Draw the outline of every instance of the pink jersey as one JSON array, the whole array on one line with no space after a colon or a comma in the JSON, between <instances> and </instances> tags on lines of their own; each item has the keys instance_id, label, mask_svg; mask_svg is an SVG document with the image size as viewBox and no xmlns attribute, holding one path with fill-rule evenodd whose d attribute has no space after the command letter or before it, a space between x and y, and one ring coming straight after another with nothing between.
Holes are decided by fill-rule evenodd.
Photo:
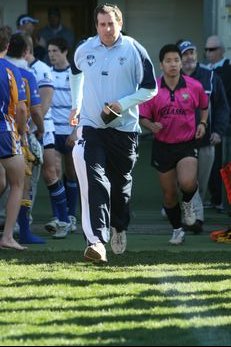
<instances>
[{"instance_id":1,"label":"pink jersey","mask_svg":"<svg viewBox=\"0 0 231 347\"><path fill-rule=\"evenodd\" d=\"M154 122L159 122L164 126L155 136L156 140L166 143L178 143L190 141L195 138L196 126L196 117L195 113L196 109L208 109L208 98L200 82L188 76L181 76L178 84L175 90L171 91L166 85L163 77L158 78L158 93L155 97L139 106L141 118L146 118Z\"/></svg>"}]
</instances>

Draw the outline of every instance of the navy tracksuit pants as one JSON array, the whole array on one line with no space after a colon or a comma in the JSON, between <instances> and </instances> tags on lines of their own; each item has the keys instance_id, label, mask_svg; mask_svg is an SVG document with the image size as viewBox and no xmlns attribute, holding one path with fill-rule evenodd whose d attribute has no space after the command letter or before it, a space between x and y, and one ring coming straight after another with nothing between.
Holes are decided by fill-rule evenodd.
<instances>
[{"instance_id":1,"label":"navy tracksuit pants","mask_svg":"<svg viewBox=\"0 0 231 347\"><path fill-rule=\"evenodd\" d=\"M112 128L98 129L88 126L77 128L78 139L73 150L73 159L80 186L82 213L82 224L85 235L89 243L93 244L99 241L105 243L109 241L110 235L110 226L115 227L118 231L127 230L130 219L129 208L129 202L131 197L132 181L132 171L136 162L138 153L138 134L135 132L123 132Z\"/></svg>"}]
</instances>

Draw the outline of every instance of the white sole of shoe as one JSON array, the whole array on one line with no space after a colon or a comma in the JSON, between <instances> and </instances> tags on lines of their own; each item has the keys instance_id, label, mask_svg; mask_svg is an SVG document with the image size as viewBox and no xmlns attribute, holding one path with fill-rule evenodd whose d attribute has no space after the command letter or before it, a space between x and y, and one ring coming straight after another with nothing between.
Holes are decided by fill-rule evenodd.
<instances>
[{"instance_id":1,"label":"white sole of shoe","mask_svg":"<svg viewBox=\"0 0 231 347\"><path fill-rule=\"evenodd\" d=\"M111 243L111 248L113 253L116 255L120 255L124 253L126 249L126 248L121 250L121 249L118 250L113 247Z\"/></svg>"},{"instance_id":2,"label":"white sole of shoe","mask_svg":"<svg viewBox=\"0 0 231 347\"><path fill-rule=\"evenodd\" d=\"M174 246L182 245L185 241L185 240L184 238L181 242L177 243L171 242L169 241L170 244Z\"/></svg>"},{"instance_id":3,"label":"white sole of shoe","mask_svg":"<svg viewBox=\"0 0 231 347\"><path fill-rule=\"evenodd\" d=\"M55 234L51 236L55 239L63 239L67 237L68 233L64 234L66 235L55 235Z\"/></svg>"},{"instance_id":4,"label":"white sole of shoe","mask_svg":"<svg viewBox=\"0 0 231 347\"><path fill-rule=\"evenodd\" d=\"M107 262L107 258L106 260L102 259L101 255L93 249L89 247L84 254L84 259L88 261L92 261L98 263L103 262L101 263L105 263Z\"/></svg>"}]
</instances>

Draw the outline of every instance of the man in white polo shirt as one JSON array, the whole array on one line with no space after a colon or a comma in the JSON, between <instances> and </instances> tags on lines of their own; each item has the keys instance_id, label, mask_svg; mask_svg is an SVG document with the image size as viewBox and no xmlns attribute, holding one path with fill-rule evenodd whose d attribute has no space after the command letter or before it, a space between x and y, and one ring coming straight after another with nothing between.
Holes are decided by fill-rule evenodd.
<instances>
[{"instance_id":1,"label":"man in white polo shirt","mask_svg":"<svg viewBox=\"0 0 231 347\"><path fill-rule=\"evenodd\" d=\"M94 19L98 35L83 42L77 49L74 57L75 67L72 71L71 81L73 100L73 109L80 110L79 124L77 130L77 139L73 152L74 163L80 186L82 209L82 225L88 245L85 251L84 255L87 260L99 262L107 262L105 245L110 239L110 226L112 233L111 243L112 251L116 254L122 254L126 248L126 233L130 219L129 212L129 202L131 197L132 181L132 173L137 157L138 135L140 131L139 123L138 104L153 97L157 92L154 69L146 50L136 41L132 38L121 34L123 22L121 10L115 5L107 4L101 4L95 10ZM83 92L83 97L77 97Z\"/></svg>"}]
</instances>

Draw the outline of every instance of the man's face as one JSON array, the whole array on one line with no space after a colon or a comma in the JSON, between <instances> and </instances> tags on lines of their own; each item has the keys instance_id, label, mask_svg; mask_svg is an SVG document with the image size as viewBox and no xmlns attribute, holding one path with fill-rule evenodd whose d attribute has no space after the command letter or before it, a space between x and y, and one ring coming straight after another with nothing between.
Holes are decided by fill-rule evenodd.
<instances>
[{"instance_id":1,"label":"man's face","mask_svg":"<svg viewBox=\"0 0 231 347\"><path fill-rule=\"evenodd\" d=\"M163 71L164 75L168 77L176 77L180 75L180 71L182 66L181 59L178 53L176 52L170 52L165 54L164 59L160 65L160 67Z\"/></svg>"},{"instance_id":2,"label":"man's face","mask_svg":"<svg viewBox=\"0 0 231 347\"><path fill-rule=\"evenodd\" d=\"M187 49L182 55L182 67L183 71L187 71L189 70L193 71L196 67L197 61L197 53L195 49Z\"/></svg>"},{"instance_id":3,"label":"man's face","mask_svg":"<svg viewBox=\"0 0 231 347\"><path fill-rule=\"evenodd\" d=\"M51 14L48 16L48 20L50 27L51 27L55 29L59 27L60 23L60 16L55 14Z\"/></svg>"},{"instance_id":4,"label":"man's face","mask_svg":"<svg viewBox=\"0 0 231 347\"><path fill-rule=\"evenodd\" d=\"M118 22L116 19L114 11L109 13L105 14L99 13L97 17L98 22L96 27L98 35L99 35L101 42L107 46L112 46L116 41L117 40L122 27L122 23Z\"/></svg>"},{"instance_id":5,"label":"man's face","mask_svg":"<svg viewBox=\"0 0 231 347\"><path fill-rule=\"evenodd\" d=\"M221 46L220 48L220 43L214 38L210 38L212 39L208 39L205 46L205 56L209 63L214 64L223 58L224 52L224 50Z\"/></svg>"},{"instance_id":6,"label":"man's face","mask_svg":"<svg viewBox=\"0 0 231 347\"><path fill-rule=\"evenodd\" d=\"M35 25L33 23L29 22L27 23L22 26L21 27L21 31L28 33L30 35L32 35L35 29Z\"/></svg>"},{"instance_id":7,"label":"man's face","mask_svg":"<svg viewBox=\"0 0 231 347\"><path fill-rule=\"evenodd\" d=\"M60 47L54 46L56 45L49 44L48 47L48 54L51 64L52 65L58 68L61 68L59 67L63 65L66 60L67 51L61 52L59 48Z\"/></svg>"}]
</instances>

